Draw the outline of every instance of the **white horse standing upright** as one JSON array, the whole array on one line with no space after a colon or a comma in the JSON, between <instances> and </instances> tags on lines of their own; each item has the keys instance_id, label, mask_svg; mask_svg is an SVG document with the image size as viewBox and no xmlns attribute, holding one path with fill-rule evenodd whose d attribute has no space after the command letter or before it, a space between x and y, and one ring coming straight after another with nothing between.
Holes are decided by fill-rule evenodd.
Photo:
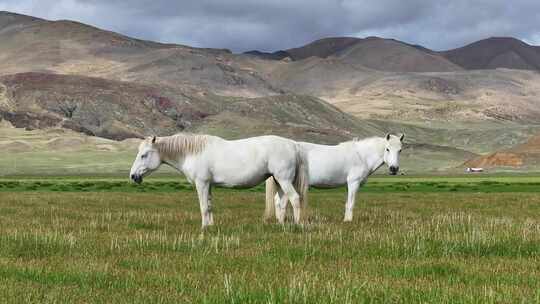
<instances>
[{"instance_id":1,"label":"white horse standing upright","mask_svg":"<svg viewBox=\"0 0 540 304\"><path fill-rule=\"evenodd\" d=\"M306 160L297 143L291 140L275 136L263 136L229 141L215 136L205 135L179 134L172 136L146 139L140 144L138 153L131 169L130 178L137 183L141 183L144 176L159 168L162 163L167 164L182 172L191 183L195 185L198 195L200 205L203 227L213 224L211 193L211 185L219 185L229 187L251 187L255 186L271 176L279 183L279 191L284 194L285 200L289 199L294 209L295 222L299 224L301 213L302 201L307 199L308 175Z\"/></svg>"},{"instance_id":2,"label":"white horse standing upright","mask_svg":"<svg viewBox=\"0 0 540 304\"><path fill-rule=\"evenodd\" d=\"M388 134L384 137L374 137L361 140L353 140L333 146L299 142L301 147L307 155L309 172L309 185L322 188L332 188L347 185L348 193L345 210L344 221L352 221L356 193L359 187L366 182L369 176L386 162L391 175L396 175L399 169L399 156L401 151L404 134L397 136ZM287 200L276 188L276 182L270 177L266 182L266 205L265 216L268 220L274 214L274 204L276 216L281 223L285 215Z\"/></svg>"}]
</instances>

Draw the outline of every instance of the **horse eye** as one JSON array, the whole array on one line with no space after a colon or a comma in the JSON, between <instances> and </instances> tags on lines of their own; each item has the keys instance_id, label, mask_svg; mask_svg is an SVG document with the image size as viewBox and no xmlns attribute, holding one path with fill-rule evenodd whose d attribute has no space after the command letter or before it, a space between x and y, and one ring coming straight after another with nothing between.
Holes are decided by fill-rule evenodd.
<instances>
[{"instance_id":1,"label":"horse eye","mask_svg":"<svg viewBox=\"0 0 540 304\"><path fill-rule=\"evenodd\" d=\"M141 157L141 159L143 159L147 157L147 154L143 154Z\"/></svg>"},{"instance_id":2,"label":"horse eye","mask_svg":"<svg viewBox=\"0 0 540 304\"><path fill-rule=\"evenodd\" d=\"M386 148L386 151L389 152L390 152L389 148Z\"/></svg>"}]
</instances>

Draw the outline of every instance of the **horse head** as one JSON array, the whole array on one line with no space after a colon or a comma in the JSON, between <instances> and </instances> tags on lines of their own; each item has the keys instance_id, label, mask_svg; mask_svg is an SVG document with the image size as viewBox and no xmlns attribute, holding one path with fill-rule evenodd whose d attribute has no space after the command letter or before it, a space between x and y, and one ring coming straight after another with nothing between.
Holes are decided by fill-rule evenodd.
<instances>
[{"instance_id":1,"label":"horse head","mask_svg":"<svg viewBox=\"0 0 540 304\"><path fill-rule=\"evenodd\" d=\"M387 165L389 169L390 175L396 175L399 170L399 161L400 153L402 149L402 144L404 137L404 133L399 136L388 134L385 136L386 142L385 149L383 159Z\"/></svg>"},{"instance_id":2,"label":"horse head","mask_svg":"<svg viewBox=\"0 0 540 304\"><path fill-rule=\"evenodd\" d=\"M154 171L159 168L162 162L159 151L156 146L156 138L157 137L153 136L142 141L139 146L137 155L134 161L130 171L130 176L131 180L137 183L141 183L143 181L143 177Z\"/></svg>"}]
</instances>

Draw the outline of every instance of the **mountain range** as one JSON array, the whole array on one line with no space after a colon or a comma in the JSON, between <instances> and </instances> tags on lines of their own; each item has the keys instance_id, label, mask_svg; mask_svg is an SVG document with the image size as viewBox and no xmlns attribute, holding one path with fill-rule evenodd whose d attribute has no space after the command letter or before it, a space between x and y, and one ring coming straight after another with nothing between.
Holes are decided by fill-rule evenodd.
<instances>
[{"instance_id":1,"label":"mountain range","mask_svg":"<svg viewBox=\"0 0 540 304\"><path fill-rule=\"evenodd\" d=\"M269 53L251 51L244 53L265 59L278 60L289 59L295 61L303 60L312 57L328 58L329 57L342 59L346 62L357 64L379 70L399 72L438 72L464 70L505 68L512 69L540 70L540 47L529 45L522 41L509 37L494 37L475 42L460 48L440 52L434 51L419 45L413 45L392 39L384 39L377 37L358 38L352 37L333 37L321 39L300 47Z\"/></svg>"},{"instance_id":2,"label":"mountain range","mask_svg":"<svg viewBox=\"0 0 540 304\"><path fill-rule=\"evenodd\" d=\"M404 160L412 165L424 160L419 169L440 170L459 166L469 159L524 143L540 131L540 48L513 38L488 38L457 49L440 52L392 39L340 37L326 38L298 47L271 53L255 51L237 55L225 49L210 49L140 40L80 23L66 20L53 21L7 12L0 12L0 118L16 127L29 129L66 128L87 135L119 140L156 134L165 135L182 131L210 133L230 138L273 133L297 139L333 143L357 137L383 134L388 131L405 132L413 155Z\"/></svg>"}]
</instances>

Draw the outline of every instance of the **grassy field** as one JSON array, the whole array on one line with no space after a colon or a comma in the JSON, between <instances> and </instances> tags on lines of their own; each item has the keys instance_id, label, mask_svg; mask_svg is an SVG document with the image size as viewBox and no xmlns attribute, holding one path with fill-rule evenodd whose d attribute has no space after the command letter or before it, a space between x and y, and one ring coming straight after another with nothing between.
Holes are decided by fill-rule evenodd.
<instances>
[{"instance_id":1,"label":"grassy field","mask_svg":"<svg viewBox=\"0 0 540 304\"><path fill-rule=\"evenodd\" d=\"M360 193L353 223L342 223L344 189L311 191L310 200L310 222L300 226L262 223L264 193L260 187L249 191L217 189L214 193L216 226L202 232L196 196L188 184L173 177L148 178L141 188L127 183L126 179L106 177L73 177L51 178L22 177L0 178L0 303L23 302L56 303L62 302L125 303L393 303L538 303L540 299L540 178L532 176L457 177L375 177Z\"/></svg>"}]
</instances>

